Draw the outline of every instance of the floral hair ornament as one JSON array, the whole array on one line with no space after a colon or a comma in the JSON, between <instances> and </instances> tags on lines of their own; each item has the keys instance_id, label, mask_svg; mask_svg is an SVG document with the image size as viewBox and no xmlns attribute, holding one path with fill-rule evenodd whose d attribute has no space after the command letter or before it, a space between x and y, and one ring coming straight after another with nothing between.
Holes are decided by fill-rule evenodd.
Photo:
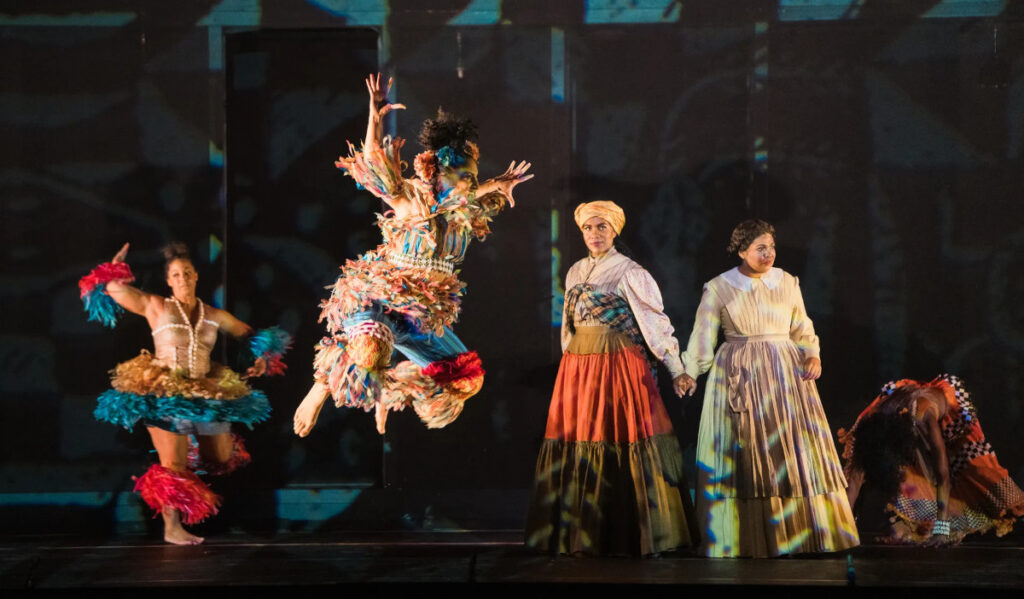
<instances>
[{"instance_id":1,"label":"floral hair ornament","mask_svg":"<svg viewBox=\"0 0 1024 599\"><path fill-rule=\"evenodd\" d=\"M436 174L437 164L435 153L429 150L419 153L414 160L414 170L417 176L424 181L432 181Z\"/></svg>"},{"instance_id":2,"label":"floral hair ornament","mask_svg":"<svg viewBox=\"0 0 1024 599\"><path fill-rule=\"evenodd\" d=\"M466 158L457 152L450 146L445 146L436 151L437 163L446 168L458 168L465 164Z\"/></svg>"}]
</instances>

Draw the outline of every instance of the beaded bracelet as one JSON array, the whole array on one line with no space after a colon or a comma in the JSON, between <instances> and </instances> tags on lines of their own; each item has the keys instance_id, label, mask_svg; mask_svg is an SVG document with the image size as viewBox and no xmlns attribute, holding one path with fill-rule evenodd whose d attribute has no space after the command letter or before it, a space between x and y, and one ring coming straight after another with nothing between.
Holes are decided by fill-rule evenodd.
<instances>
[{"instance_id":1,"label":"beaded bracelet","mask_svg":"<svg viewBox=\"0 0 1024 599\"><path fill-rule=\"evenodd\" d=\"M943 520L935 520L934 523L932 533L934 535L944 535L948 536L950 533L950 522Z\"/></svg>"}]
</instances>

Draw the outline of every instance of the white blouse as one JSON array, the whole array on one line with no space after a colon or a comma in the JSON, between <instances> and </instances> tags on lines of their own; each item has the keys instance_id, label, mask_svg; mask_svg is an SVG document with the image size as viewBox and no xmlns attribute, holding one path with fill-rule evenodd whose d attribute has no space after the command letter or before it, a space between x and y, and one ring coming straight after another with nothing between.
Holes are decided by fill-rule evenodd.
<instances>
[{"instance_id":1,"label":"white blouse","mask_svg":"<svg viewBox=\"0 0 1024 599\"><path fill-rule=\"evenodd\" d=\"M709 281L705 286L686 351L681 356L685 372L694 378L706 372L712 367L719 331L723 331L727 341L755 337L786 339L796 344L804 358L820 356L820 343L805 307L797 278L778 268L773 268L759 278L746 277L735 268Z\"/></svg>"},{"instance_id":2,"label":"white blouse","mask_svg":"<svg viewBox=\"0 0 1024 599\"><path fill-rule=\"evenodd\" d=\"M679 344L674 335L674 329L664 311L662 296L658 287L652 276L642 266L613 249L598 258L587 257L574 264L567 273L565 287L567 293L578 284L589 283L597 292L616 295L627 301L638 327L653 355L667 367L673 379L684 372L679 352ZM564 314L561 330L561 345L564 353L572 336L568 326L570 317L575 326L587 326L592 317L579 303L574 314Z\"/></svg>"}]
</instances>

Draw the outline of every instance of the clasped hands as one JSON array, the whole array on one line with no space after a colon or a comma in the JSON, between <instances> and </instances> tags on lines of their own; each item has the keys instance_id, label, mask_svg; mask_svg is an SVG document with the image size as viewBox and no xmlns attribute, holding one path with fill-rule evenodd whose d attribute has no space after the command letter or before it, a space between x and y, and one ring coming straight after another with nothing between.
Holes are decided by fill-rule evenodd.
<instances>
[{"instance_id":1,"label":"clasped hands","mask_svg":"<svg viewBox=\"0 0 1024 599\"><path fill-rule=\"evenodd\" d=\"M696 382L692 377L687 374L681 374L673 380L673 389L678 397L688 396L692 396L696 389ZM800 376L801 379L807 381L816 380L820 378L822 371L820 359L816 357L807 357L804 361Z\"/></svg>"}]
</instances>

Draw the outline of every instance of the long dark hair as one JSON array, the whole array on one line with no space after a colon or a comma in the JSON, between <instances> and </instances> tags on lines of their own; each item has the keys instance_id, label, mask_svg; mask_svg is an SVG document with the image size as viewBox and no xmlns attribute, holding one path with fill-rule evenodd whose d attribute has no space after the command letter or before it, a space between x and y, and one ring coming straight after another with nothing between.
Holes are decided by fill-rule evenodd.
<instances>
[{"instance_id":1,"label":"long dark hair","mask_svg":"<svg viewBox=\"0 0 1024 599\"><path fill-rule=\"evenodd\" d=\"M904 467L915 463L917 447L914 430L915 424L912 397L916 387L908 386L896 389L874 412L860 421L854 430L853 465L864 472L866 481L889 497L895 497L905 476Z\"/></svg>"},{"instance_id":2,"label":"long dark hair","mask_svg":"<svg viewBox=\"0 0 1024 599\"><path fill-rule=\"evenodd\" d=\"M628 245L622 240L621 236L617 235L613 238L613 247L621 254L635 262L637 261L634 253Z\"/></svg>"}]
</instances>

